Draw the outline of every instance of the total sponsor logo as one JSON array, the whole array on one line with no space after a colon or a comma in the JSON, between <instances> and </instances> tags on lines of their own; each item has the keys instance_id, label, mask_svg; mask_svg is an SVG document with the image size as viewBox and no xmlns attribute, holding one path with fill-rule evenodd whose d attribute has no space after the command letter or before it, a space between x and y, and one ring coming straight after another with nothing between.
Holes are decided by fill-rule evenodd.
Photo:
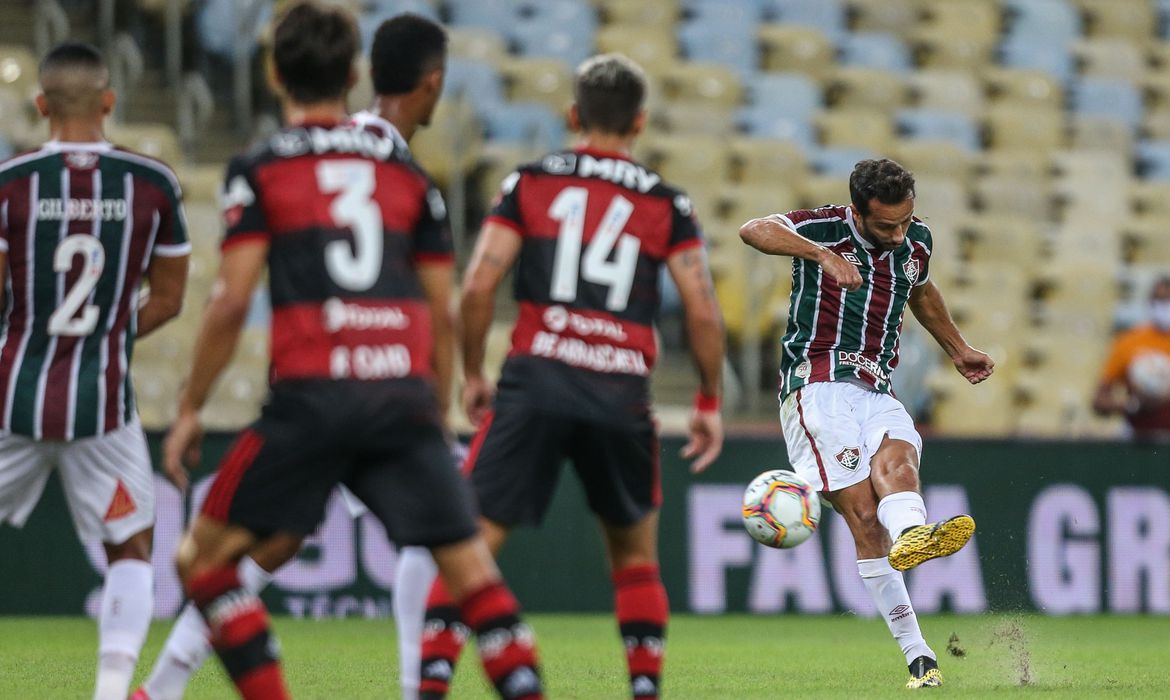
<instances>
[{"instance_id":1,"label":"total sponsor logo","mask_svg":"<svg viewBox=\"0 0 1170 700\"><path fill-rule=\"evenodd\" d=\"M332 350L330 358L330 372L333 379L350 379L369 380L407 377L413 368L409 349L403 344L389 344L387 345L359 345L352 347L339 346Z\"/></svg>"},{"instance_id":2,"label":"total sponsor logo","mask_svg":"<svg viewBox=\"0 0 1170 700\"><path fill-rule=\"evenodd\" d=\"M325 301L322 307L323 326L327 332L334 333L343 330L404 330L410 326L410 317L397 306L370 307L347 303L335 297Z\"/></svg>"},{"instance_id":3,"label":"total sponsor logo","mask_svg":"<svg viewBox=\"0 0 1170 700\"><path fill-rule=\"evenodd\" d=\"M627 336L621 323L611 320L591 317L574 313L562 306L550 306L545 311L542 318L545 327L555 333L559 333L569 330L580 336L599 336L620 342L627 341Z\"/></svg>"},{"instance_id":4,"label":"total sponsor logo","mask_svg":"<svg viewBox=\"0 0 1170 700\"><path fill-rule=\"evenodd\" d=\"M642 352L633 349L619 348L606 344L592 344L577 338L565 338L554 333L540 331L535 334L531 347L531 355L558 360L568 365L600 372L648 376L650 371Z\"/></svg>"},{"instance_id":5,"label":"total sponsor logo","mask_svg":"<svg viewBox=\"0 0 1170 700\"><path fill-rule=\"evenodd\" d=\"M868 372L882 381L886 382L890 381L888 375L878 362L857 352L839 350L837 356L837 360L839 364L853 366Z\"/></svg>"}]
</instances>

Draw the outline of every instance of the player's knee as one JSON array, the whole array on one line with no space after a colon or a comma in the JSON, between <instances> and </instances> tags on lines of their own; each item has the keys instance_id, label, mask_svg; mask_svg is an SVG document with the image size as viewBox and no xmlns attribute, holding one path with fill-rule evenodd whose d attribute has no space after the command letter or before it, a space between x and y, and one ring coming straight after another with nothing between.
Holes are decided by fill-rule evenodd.
<instances>
[{"instance_id":1,"label":"player's knee","mask_svg":"<svg viewBox=\"0 0 1170 700\"><path fill-rule=\"evenodd\" d=\"M108 563L112 564L117 561L124 560L137 560L149 562L151 558L152 540L152 531L148 529L137 533L121 543L104 545Z\"/></svg>"}]
</instances>

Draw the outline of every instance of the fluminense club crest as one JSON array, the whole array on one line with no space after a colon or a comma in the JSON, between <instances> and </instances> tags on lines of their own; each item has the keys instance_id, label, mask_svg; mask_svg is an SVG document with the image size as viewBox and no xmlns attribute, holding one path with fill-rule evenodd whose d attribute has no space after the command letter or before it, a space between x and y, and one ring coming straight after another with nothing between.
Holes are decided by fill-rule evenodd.
<instances>
[{"instance_id":1,"label":"fluminense club crest","mask_svg":"<svg viewBox=\"0 0 1170 700\"><path fill-rule=\"evenodd\" d=\"M861 453L860 448L856 447L845 447L835 455L835 458L842 467L851 470L856 470L859 464Z\"/></svg>"},{"instance_id":2,"label":"fluminense club crest","mask_svg":"<svg viewBox=\"0 0 1170 700\"><path fill-rule=\"evenodd\" d=\"M918 281L920 270L920 265L918 260L914 258L909 258L903 265L903 270L912 285Z\"/></svg>"}]
</instances>

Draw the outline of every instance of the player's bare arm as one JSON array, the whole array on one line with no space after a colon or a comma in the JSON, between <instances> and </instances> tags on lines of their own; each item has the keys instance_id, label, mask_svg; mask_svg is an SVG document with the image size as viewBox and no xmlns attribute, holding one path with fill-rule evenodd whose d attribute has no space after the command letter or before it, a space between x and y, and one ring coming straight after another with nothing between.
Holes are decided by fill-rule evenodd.
<instances>
[{"instance_id":1,"label":"player's bare arm","mask_svg":"<svg viewBox=\"0 0 1170 700\"><path fill-rule=\"evenodd\" d=\"M517 232L501 224L488 223L481 231L470 263L465 273L460 304L460 323L459 332L464 374L463 405L469 419L477 426L483 418L490 406L493 390L482 375L486 348L486 339L493 317L495 290L517 258L521 247L521 238Z\"/></svg>"},{"instance_id":2,"label":"player's bare arm","mask_svg":"<svg viewBox=\"0 0 1170 700\"><path fill-rule=\"evenodd\" d=\"M163 464L166 475L178 488L185 489L188 484L187 466L198 462L202 430L199 412L207 400L215 381L230 362L249 308L253 292L260 279L266 263L269 246L267 242L249 241L231 246L224 251L219 272L206 308L195 344L191 371L179 395L177 417L163 444Z\"/></svg>"},{"instance_id":3,"label":"player's bare arm","mask_svg":"<svg viewBox=\"0 0 1170 700\"><path fill-rule=\"evenodd\" d=\"M188 272L189 255L166 256L154 255L147 271L149 290L145 303L139 309L137 320L137 336L140 338L152 332L181 313Z\"/></svg>"},{"instance_id":4,"label":"player's bare arm","mask_svg":"<svg viewBox=\"0 0 1170 700\"><path fill-rule=\"evenodd\" d=\"M977 384L990 377L994 370L994 362L989 355L970 346L962 335L950 314L941 293L935 284L930 280L914 288L909 298L909 306L915 317L934 338L953 361L957 370L972 384Z\"/></svg>"},{"instance_id":5,"label":"player's bare arm","mask_svg":"<svg viewBox=\"0 0 1170 700\"><path fill-rule=\"evenodd\" d=\"M445 420L449 410L454 371L455 335L451 304L454 281L454 265L449 262L429 262L419 264L417 270L420 282L430 310L432 326L433 349L432 354L432 370L435 375L437 396L441 415Z\"/></svg>"},{"instance_id":6,"label":"player's bare arm","mask_svg":"<svg viewBox=\"0 0 1170 700\"><path fill-rule=\"evenodd\" d=\"M853 291L861 287L862 279L855 266L831 250L805 238L785 224L782 218L776 215L750 220L739 229L740 237L746 244L768 255L797 257L817 263L844 289Z\"/></svg>"},{"instance_id":7,"label":"player's bare arm","mask_svg":"<svg viewBox=\"0 0 1170 700\"><path fill-rule=\"evenodd\" d=\"M689 343L700 377L699 395L716 399L721 395L721 374L725 347L723 321L716 299L704 251L702 247L690 247L668 258L667 266L680 294L684 310ZM685 458L694 460L690 469L695 473L705 470L720 454L723 441L723 430L719 411L696 406L689 423L689 441L680 454Z\"/></svg>"}]
</instances>

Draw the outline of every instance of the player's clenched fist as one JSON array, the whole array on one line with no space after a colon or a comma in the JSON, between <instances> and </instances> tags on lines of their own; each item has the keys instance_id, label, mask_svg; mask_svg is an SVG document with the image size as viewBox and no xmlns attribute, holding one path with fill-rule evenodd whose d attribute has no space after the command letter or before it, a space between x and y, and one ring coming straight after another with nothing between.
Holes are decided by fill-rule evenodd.
<instances>
[{"instance_id":1,"label":"player's clenched fist","mask_svg":"<svg viewBox=\"0 0 1170 700\"><path fill-rule=\"evenodd\" d=\"M994 370L995 364L992 358L987 354L974 348L967 346L952 358L957 370L972 384L977 384L990 377Z\"/></svg>"},{"instance_id":2,"label":"player's clenched fist","mask_svg":"<svg viewBox=\"0 0 1170 700\"><path fill-rule=\"evenodd\" d=\"M823 269L838 285L847 290L855 290L859 289L863 281L861 276L856 267L839 255L826 248L822 248L820 253L818 253L816 261Z\"/></svg>"}]
</instances>

